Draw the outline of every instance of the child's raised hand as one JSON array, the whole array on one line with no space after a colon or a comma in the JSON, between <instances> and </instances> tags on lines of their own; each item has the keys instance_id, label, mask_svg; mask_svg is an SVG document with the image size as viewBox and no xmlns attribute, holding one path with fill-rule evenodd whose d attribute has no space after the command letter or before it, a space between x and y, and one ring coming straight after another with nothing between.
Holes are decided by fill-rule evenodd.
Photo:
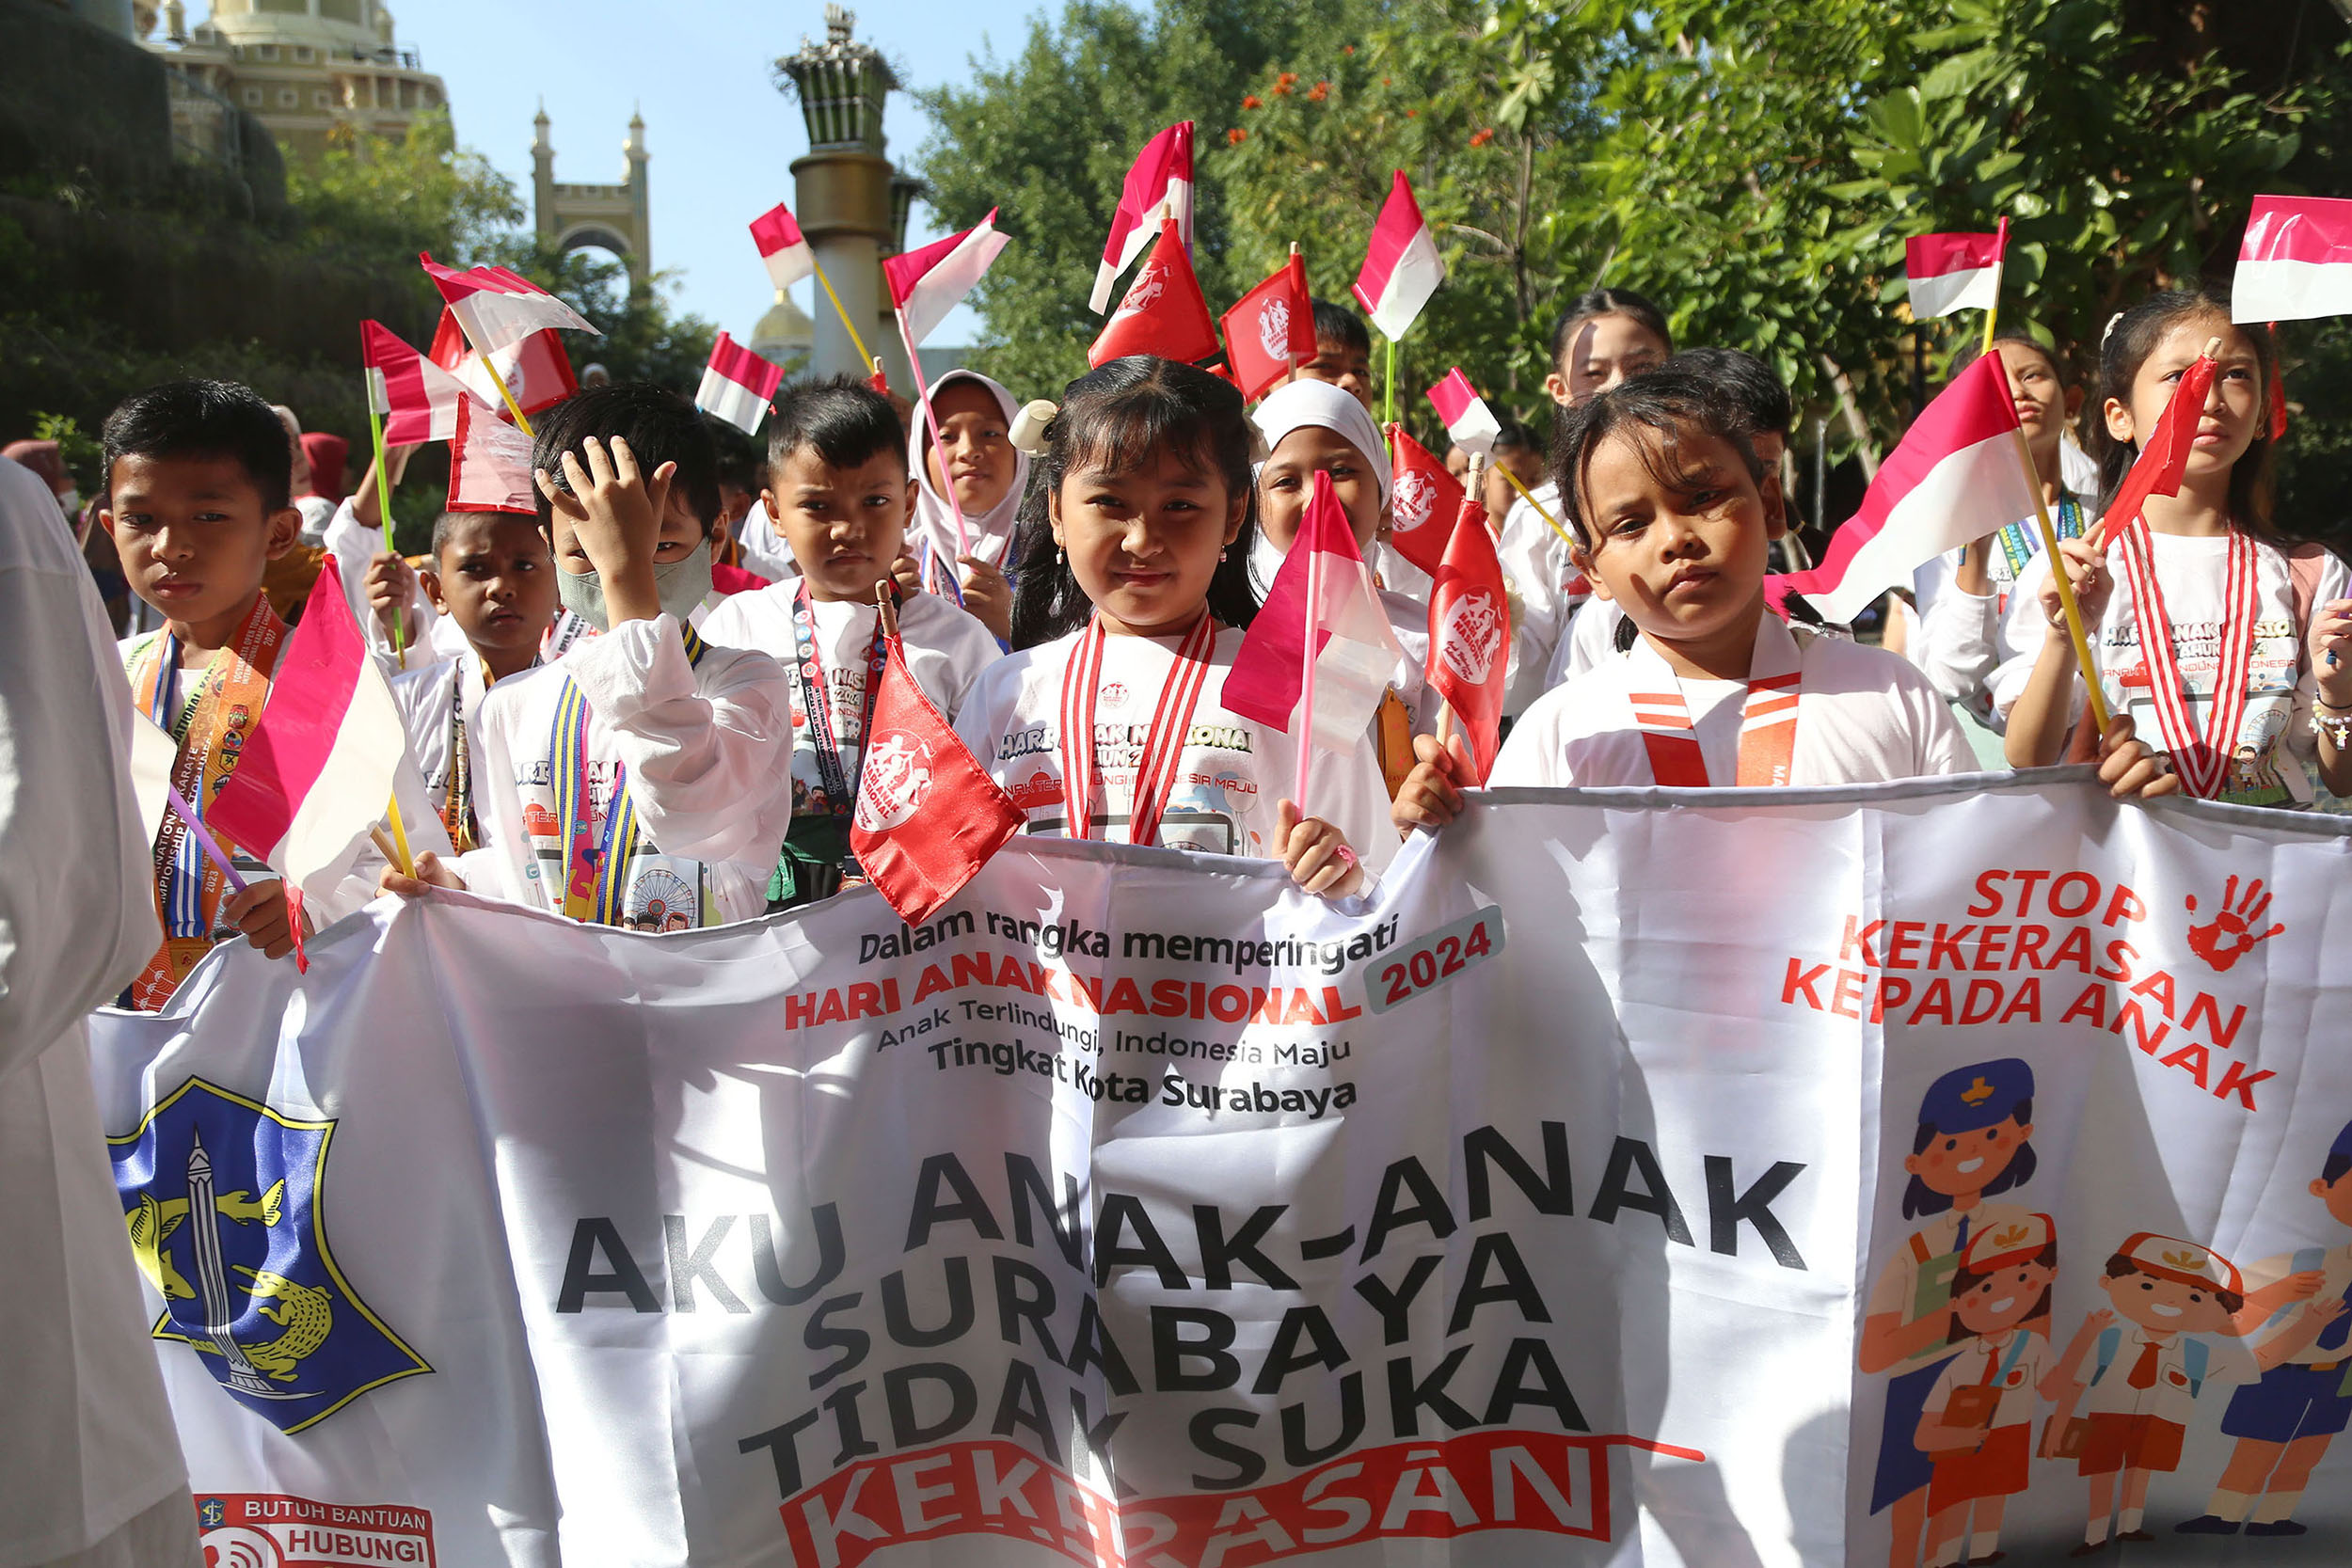
<instances>
[{"instance_id":1,"label":"child's raised hand","mask_svg":"<svg viewBox=\"0 0 2352 1568\"><path fill-rule=\"evenodd\" d=\"M468 886L461 877L433 851L427 850L417 856L413 863L413 875L404 875L389 864L379 876L379 891L412 899L423 896L429 888L438 887L466 892Z\"/></svg>"},{"instance_id":2,"label":"child's raised hand","mask_svg":"<svg viewBox=\"0 0 2352 1568\"><path fill-rule=\"evenodd\" d=\"M2096 626L2112 591L2113 580L2104 562L2104 553L2081 539L2065 539L2058 541L2059 555L2079 607L2087 634ZM2072 643L2054 574L2043 579L2040 591L2040 603L2050 629L2051 641Z\"/></svg>"},{"instance_id":3,"label":"child's raised hand","mask_svg":"<svg viewBox=\"0 0 2352 1568\"><path fill-rule=\"evenodd\" d=\"M2310 647L2318 684L2319 700L2332 709L2352 708L2352 600L2332 600L2322 606L2310 630Z\"/></svg>"},{"instance_id":4,"label":"child's raised hand","mask_svg":"<svg viewBox=\"0 0 2352 1568\"><path fill-rule=\"evenodd\" d=\"M1338 899L1351 896L1364 886L1365 875L1358 857L1338 828L1319 818L1301 818L1296 804L1286 799L1278 802L1278 830L1283 863L1295 880L1307 893Z\"/></svg>"},{"instance_id":5,"label":"child's raised hand","mask_svg":"<svg viewBox=\"0 0 2352 1568\"><path fill-rule=\"evenodd\" d=\"M924 591L919 564L912 554L901 553L892 563L891 576L902 593L911 594Z\"/></svg>"},{"instance_id":6,"label":"child's raised hand","mask_svg":"<svg viewBox=\"0 0 2352 1568\"><path fill-rule=\"evenodd\" d=\"M2129 714L2113 714L2101 738L2098 768L2100 780L2109 786L2111 795L2118 800L2149 799L2180 792L2180 778L2172 771L2167 758L2136 737L2136 727Z\"/></svg>"},{"instance_id":7,"label":"child's raised hand","mask_svg":"<svg viewBox=\"0 0 2352 1568\"><path fill-rule=\"evenodd\" d=\"M554 510L566 519L580 547L601 578L612 578L653 567L675 464L666 461L649 476L644 476L626 440L615 436L609 443L592 436L584 440L580 452L564 451L560 462L571 493L565 494L545 470L534 470L535 481Z\"/></svg>"},{"instance_id":8,"label":"child's raised hand","mask_svg":"<svg viewBox=\"0 0 2352 1568\"><path fill-rule=\"evenodd\" d=\"M1414 736L1416 762L1391 803L1391 822L1401 833L1408 833L1416 827L1440 828L1454 821L1461 810L1460 789L1477 786L1475 768L1461 736L1455 735L1443 746L1432 736Z\"/></svg>"},{"instance_id":9,"label":"child's raised hand","mask_svg":"<svg viewBox=\"0 0 2352 1568\"><path fill-rule=\"evenodd\" d=\"M970 555L959 557L959 562L967 569L963 589L965 610L982 622L996 638L1005 641L1010 637L1011 587L1006 574L995 565Z\"/></svg>"},{"instance_id":10,"label":"child's raised hand","mask_svg":"<svg viewBox=\"0 0 2352 1568\"><path fill-rule=\"evenodd\" d=\"M412 641L414 628L406 625L406 610L415 590L416 574L396 552L386 550L373 556L364 580L367 598L375 619L388 637L392 635L397 625L403 638Z\"/></svg>"},{"instance_id":11,"label":"child's raised hand","mask_svg":"<svg viewBox=\"0 0 2352 1568\"><path fill-rule=\"evenodd\" d=\"M280 879L251 883L227 899L219 909L222 921L236 927L266 958L279 959L293 952L294 946L284 883ZM313 928L306 914L303 923L306 936Z\"/></svg>"}]
</instances>

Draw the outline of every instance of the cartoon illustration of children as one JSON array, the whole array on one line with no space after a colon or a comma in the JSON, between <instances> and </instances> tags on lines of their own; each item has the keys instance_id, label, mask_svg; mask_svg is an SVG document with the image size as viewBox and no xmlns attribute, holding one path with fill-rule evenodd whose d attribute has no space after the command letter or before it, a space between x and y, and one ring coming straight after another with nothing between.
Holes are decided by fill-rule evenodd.
<instances>
[{"instance_id":1,"label":"cartoon illustration of children","mask_svg":"<svg viewBox=\"0 0 2352 1568\"><path fill-rule=\"evenodd\" d=\"M2251 1269L2249 1278L2262 1282L2248 1307L2267 1309L2254 1349L2262 1377L2235 1391L2220 1427L2238 1441L2203 1513L2175 1526L2181 1532L2205 1534L2245 1533L2249 1536L2294 1536L2307 1531L2291 1517L2313 1471L2336 1435L2352 1423L2352 1242L2267 1259ZM2336 1223L2352 1227L2352 1123L2340 1131L2309 1190Z\"/></svg>"},{"instance_id":2,"label":"cartoon illustration of children","mask_svg":"<svg viewBox=\"0 0 2352 1568\"><path fill-rule=\"evenodd\" d=\"M2028 1218L2021 1206L1984 1201L2027 1180L2036 1167L2030 1140L2034 1079L2030 1067L2021 1059L2005 1058L1962 1067L1936 1079L1922 1098L1913 1152L1903 1160L1911 1178L1902 1205L1905 1217L1933 1216L1898 1246L1880 1269L1865 1310L1856 1360L1866 1374L1892 1370L1874 1478L1871 1513L1891 1510L1890 1568L1915 1568L1934 1464L1915 1441L1921 1415L1939 1376L1955 1355L1952 1283L1974 1237Z\"/></svg>"},{"instance_id":3,"label":"cartoon illustration of children","mask_svg":"<svg viewBox=\"0 0 2352 1568\"><path fill-rule=\"evenodd\" d=\"M1914 1435L1916 1448L1932 1460L1928 1497L1928 1568L2000 1561L1998 1536L2008 1497L2026 1490L2030 1481L2032 1419L2054 1360L2046 1337L2025 1325L2048 1320L2058 1259L2054 1226L2047 1215L2026 1214L2017 1220L1981 1227L1966 1246L1951 1286L1954 1341L1963 1346L1931 1385Z\"/></svg>"},{"instance_id":4,"label":"cartoon illustration of children","mask_svg":"<svg viewBox=\"0 0 2352 1568\"><path fill-rule=\"evenodd\" d=\"M2232 1341L2219 1355L2201 1334L2236 1338L2246 1299L2240 1272L2226 1259L2197 1243L2141 1232L2131 1235L2107 1260L2100 1285L2111 1305L2089 1313L2060 1359L2053 1384L2060 1386L2044 1449L2052 1457L2076 1457L2078 1474L2090 1481L2085 1539L2072 1556L2099 1554L2108 1543L2111 1514L2116 1542L2153 1540L2141 1525L2152 1476L2177 1468L2193 1403L2209 1382L2237 1381L2243 1354Z\"/></svg>"}]
</instances>

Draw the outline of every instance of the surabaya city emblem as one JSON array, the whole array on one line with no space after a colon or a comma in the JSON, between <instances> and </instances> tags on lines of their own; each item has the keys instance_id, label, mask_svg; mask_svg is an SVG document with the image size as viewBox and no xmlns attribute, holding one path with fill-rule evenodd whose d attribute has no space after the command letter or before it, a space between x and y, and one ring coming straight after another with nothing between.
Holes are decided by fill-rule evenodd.
<instances>
[{"instance_id":1,"label":"surabaya city emblem","mask_svg":"<svg viewBox=\"0 0 2352 1568\"><path fill-rule=\"evenodd\" d=\"M1261 307L1257 323L1261 348L1269 358L1287 361L1290 352L1291 312L1287 301L1279 297L1267 299Z\"/></svg>"},{"instance_id":2,"label":"surabaya city emblem","mask_svg":"<svg viewBox=\"0 0 2352 1568\"><path fill-rule=\"evenodd\" d=\"M336 1122L294 1118L193 1077L153 1108L132 1133L107 1140L135 1260L164 1302L151 1337L185 1344L227 1392L243 1406L288 1433L313 1426L375 1386L431 1370L356 1293L328 1248L323 1206L328 1148Z\"/></svg>"},{"instance_id":3,"label":"surabaya city emblem","mask_svg":"<svg viewBox=\"0 0 2352 1568\"><path fill-rule=\"evenodd\" d=\"M1418 531L1430 520L1438 494L1438 486L1424 472L1407 468L1396 477L1393 493L1394 531L1401 533Z\"/></svg>"},{"instance_id":4,"label":"surabaya city emblem","mask_svg":"<svg viewBox=\"0 0 2352 1568\"><path fill-rule=\"evenodd\" d=\"M883 832L911 819L928 794L932 781L930 748L917 736L901 730L881 732L868 748L855 812L856 826L865 832Z\"/></svg>"},{"instance_id":5,"label":"surabaya city emblem","mask_svg":"<svg viewBox=\"0 0 2352 1568\"><path fill-rule=\"evenodd\" d=\"M1480 591L1452 601L1442 619L1441 657L1457 676L1471 684L1485 685L1493 671L1503 641L1503 618L1492 594Z\"/></svg>"},{"instance_id":6,"label":"surabaya city emblem","mask_svg":"<svg viewBox=\"0 0 2352 1568\"><path fill-rule=\"evenodd\" d=\"M1115 312L1115 316L1129 316L1147 310L1163 295L1167 286L1167 272L1165 266L1147 264L1144 270L1138 274Z\"/></svg>"}]
</instances>

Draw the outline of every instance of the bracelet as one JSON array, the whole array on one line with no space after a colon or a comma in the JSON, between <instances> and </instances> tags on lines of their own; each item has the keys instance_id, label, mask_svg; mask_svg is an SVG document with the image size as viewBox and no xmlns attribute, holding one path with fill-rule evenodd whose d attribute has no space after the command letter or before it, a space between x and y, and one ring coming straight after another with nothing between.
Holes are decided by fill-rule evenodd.
<instances>
[{"instance_id":1,"label":"bracelet","mask_svg":"<svg viewBox=\"0 0 2352 1568\"><path fill-rule=\"evenodd\" d=\"M2328 708L2324 705L2315 705L2310 722L2312 733L2327 737L2339 754L2352 754L2352 712L2340 712Z\"/></svg>"}]
</instances>

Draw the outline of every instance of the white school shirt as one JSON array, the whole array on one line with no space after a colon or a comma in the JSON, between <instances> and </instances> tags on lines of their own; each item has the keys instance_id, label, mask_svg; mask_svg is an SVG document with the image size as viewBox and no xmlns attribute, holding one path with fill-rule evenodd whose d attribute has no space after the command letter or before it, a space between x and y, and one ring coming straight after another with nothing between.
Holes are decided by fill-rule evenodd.
<instances>
[{"instance_id":1,"label":"white school shirt","mask_svg":"<svg viewBox=\"0 0 2352 1568\"><path fill-rule=\"evenodd\" d=\"M2019 572L2002 537L1996 536L1989 555L1990 593L1979 596L1957 587L1956 572L1964 551L1953 551L1938 559L1943 574L1935 593L1919 596L1920 622L1911 655L1945 696L1997 733L2005 728L2005 715L1994 707L1989 687L1994 671L2019 652L2010 641L2007 617ZM2030 518L2019 522L2015 537L2029 547L2026 563L2039 557L2041 549L2038 523ZM2070 491L2069 497L2086 520L2093 516L2093 495Z\"/></svg>"},{"instance_id":2,"label":"white school shirt","mask_svg":"<svg viewBox=\"0 0 2352 1568\"><path fill-rule=\"evenodd\" d=\"M1396 593L1425 606L1434 593L1434 580L1431 576L1403 555L1387 539L1375 542L1371 560L1376 579L1383 589Z\"/></svg>"},{"instance_id":3,"label":"white school shirt","mask_svg":"<svg viewBox=\"0 0 2352 1568\"><path fill-rule=\"evenodd\" d=\"M1976 771L1975 756L1945 703L1920 673L1901 657L1831 635L1788 626L1768 611L1760 621L1758 638L1794 638L1800 654L1800 704L1789 783L1792 786L1842 784ZM1491 786L1648 785L1654 783L1643 733L1632 721L1629 698L1634 665L1628 655L1615 655L1581 676L1544 696L1519 719L1503 746L1489 781ZM1745 682L1684 680L1679 683L1710 779L1727 783L1736 777Z\"/></svg>"},{"instance_id":4,"label":"white school shirt","mask_svg":"<svg viewBox=\"0 0 2352 1568\"><path fill-rule=\"evenodd\" d=\"M1503 521L1497 547L1511 597L1517 673L1512 676L1504 711L1520 715L1544 692L1558 647L1589 598L1589 591L1570 557L1566 544L1524 496L1515 499ZM1530 492L1556 519L1563 516L1556 485L1548 482Z\"/></svg>"},{"instance_id":5,"label":"white school shirt","mask_svg":"<svg viewBox=\"0 0 2352 1568\"><path fill-rule=\"evenodd\" d=\"M1434 734L1438 712L1442 697L1426 680L1426 666L1429 648L1429 611L1426 600L1417 600L1395 589L1379 589L1380 603L1405 656L1389 685L1411 715L1414 734Z\"/></svg>"},{"instance_id":6,"label":"white school shirt","mask_svg":"<svg viewBox=\"0 0 2352 1568\"><path fill-rule=\"evenodd\" d=\"M131 791L127 754L135 712L97 592L46 484L21 466L0 457L0 776L12 781L0 799L0 1257L8 1260L11 1288L0 1293L0 1378L8 1415L0 1425L0 1566L15 1568L80 1553L185 1484L185 1474L96 1106L84 1018L135 977L161 940L152 892L150 839Z\"/></svg>"},{"instance_id":7,"label":"white school shirt","mask_svg":"<svg viewBox=\"0 0 2352 1568\"><path fill-rule=\"evenodd\" d=\"M340 581L369 650L386 660L389 672L398 672L389 640L375 617L368 601L365 580L375 555L388 548L383 529L367 527L358 521L352 498L342 499L325 530L321 543L336 562ZM429 658L460 657L471 651L463 632L453 620L436 611L419 580L412 581L407 621L416 637L405 646L406 664L417 664L421 653Z\"/></svg>"},{"instance_id":8,"label":"white school shirt","mask_svg":"<svg viewBox=\"0 0 2352 1568\"><path fill-rule=\"evenodd\" d=\"M389 686L401 715L410 752L421 778L427 797L437 815L447 800L452 778L453 720L463 721L469 736L469 787L479 814L485 777L474 727L485 690L484 662L470 651L463 657L439 659L393 674ZM506 677L501 686L530 673L523 670ZM569 613L559 610L559 624Z\"/></svg>"},{"instance_id":9,"label":"white school shirt","mask_svg":"<svg viewBox=\"0 0 2352 1568\"><path fill-rule=\"evenodd\" d=\"M733 595L707 619L700 630L714 644L755 650L772 657L787 673L792 726L791 802L793 816L823 816L831 810L799 678L791 673L799 658L792 617L797 581ZM926 696L952 723L979 673L1004 656L992 633L976 618L938 594L908 594L898 614L908 667ZM822 666L845 781L854 782L860 768L868 661L879 613L873 601L812 601L816 650Z\"/></svg>"},{"instance_id":10,"label":"white school shirt","mask_svg":"<svg viewBox=\"0 0 2352 1568\"><path fill-rule=\"evenodd\" d=\"M2186 1346L2193 1337L2176 1333L2159 1337L2118 1315L2112 1328L2121 1332L2110 1362L2082 1396L2076 1413L2151 1417L2185 1427L2194 1416L2194 1399L2215 1385L2248 1381L2256 1370L2235 1338L2218 1335L2204 1337L2205 1354L2201 1376L2192 1379ZM2153 1345L2156 1351L2153 1383L2145 1389L2132 1387L2129 1377L2146 1347ZM2098 1370L2095 1340L2093 1352L2075 1374L2089 1382Z\"/></svg>"},{"instance_id":11,"label":"white school shirt","mask_svg":"<svg viewBox=\"0 0 2352 1568\"><path fill-rule=\"evenodd\" d=\"M1991 1430L2030 1422L2039 1402L2038 1385L2055 1361L2051 1348L2042 1334L2015 1327L1996 1340L1979 1337L1963 1341L1960 1352L1940 1372L1925 1404L1925 1413L1942 1414L1956 1388L1991 1383L1999 1389L1994 1413L1988 1425Z\"/></svg>"},{"instance_id":12,"label":"white school shirt","mask_svg":"<svg viewBox=\"0 0 2352 1568\"><path fill-rule=\"evenodd\" d=\"M469 742L478 748L476 809L483 847L459 858L459 870L470 888L491 896L561 911L564 890L544 879L530 825L554 832L556 797L549 763L555 719L567 679L579 685L590 707L585 735L589 830L601 838L615 766L625 765L642 837L660 856L700 862L721 923L750 919L764 913L767 886L790 820L786 756L790 734L788 690L782 668L766 654L712 644L698 666L688 662L676 619L665 613L654 621L632 621L580 642L553 664L504 681L484 697Z\"/></svg>"},{"instance_id":13,"label":"white school shirt","mask_svg":"<svg viewBox=\"0 0 2352 1568\"><path fill-rule=\"evenodd\" d=\"M2309 626L2296 619L2290 562L2282 551L2257 541L2256 622L2246 702L2232 751L2236 756L2220 798L2245 804L2309 804L2314 792L2307 763L2316 749L2308 722L2316 692L2316 673L2300 668ZM2201 731L2211 708L2226 585L2229 536L2190 537L2151 532L2151 556L2165 605L2192 721ZM2146 681L2130 581L2118 546L2106 557L2112 591L2092 639L2109 710L2130 712L2139 739L2157 751L2169 750ZM1993 673L1993 701L2004 719L2025 689L2045 639L2040 591L2050 568L2045 558L2038 555L2020 577L2009 603L2004 629L2016 654ZM2312 610L2351 594L2344 562L2330 553L2322 563ZM2073 711L2079 715L2085 705L2080 676L2071 681Z\"/></svg>"},{"instance_id":14,"label":"white school shirt","mask_svg":"<svg viewBox=\"0 0 2352 1568\"><path fill-rule=\"evenodd\" d=\"M1246 632L1229 626L1218 632L1158 832L1164 847L1278 860L1277 804L1295 788L1296 752L1292 737L1225 710L1220 692ZM1060 749L1060 706L1064 673L1083 632L1008 656L984 672L966 699L956 730L981 764L1025 811L1031 832L1062 833L1065 816ZM1105 637L1095 713L1098 792L1091 836L1124 844L1134 776L1161 691L1173 670L1180 638ZM1309 813L1338 827L1371 872L1386 866L1399 846L1375 753L1368 732L1348 755L1318 752L1311 777Z\"/></svg>"}]
</instances>

